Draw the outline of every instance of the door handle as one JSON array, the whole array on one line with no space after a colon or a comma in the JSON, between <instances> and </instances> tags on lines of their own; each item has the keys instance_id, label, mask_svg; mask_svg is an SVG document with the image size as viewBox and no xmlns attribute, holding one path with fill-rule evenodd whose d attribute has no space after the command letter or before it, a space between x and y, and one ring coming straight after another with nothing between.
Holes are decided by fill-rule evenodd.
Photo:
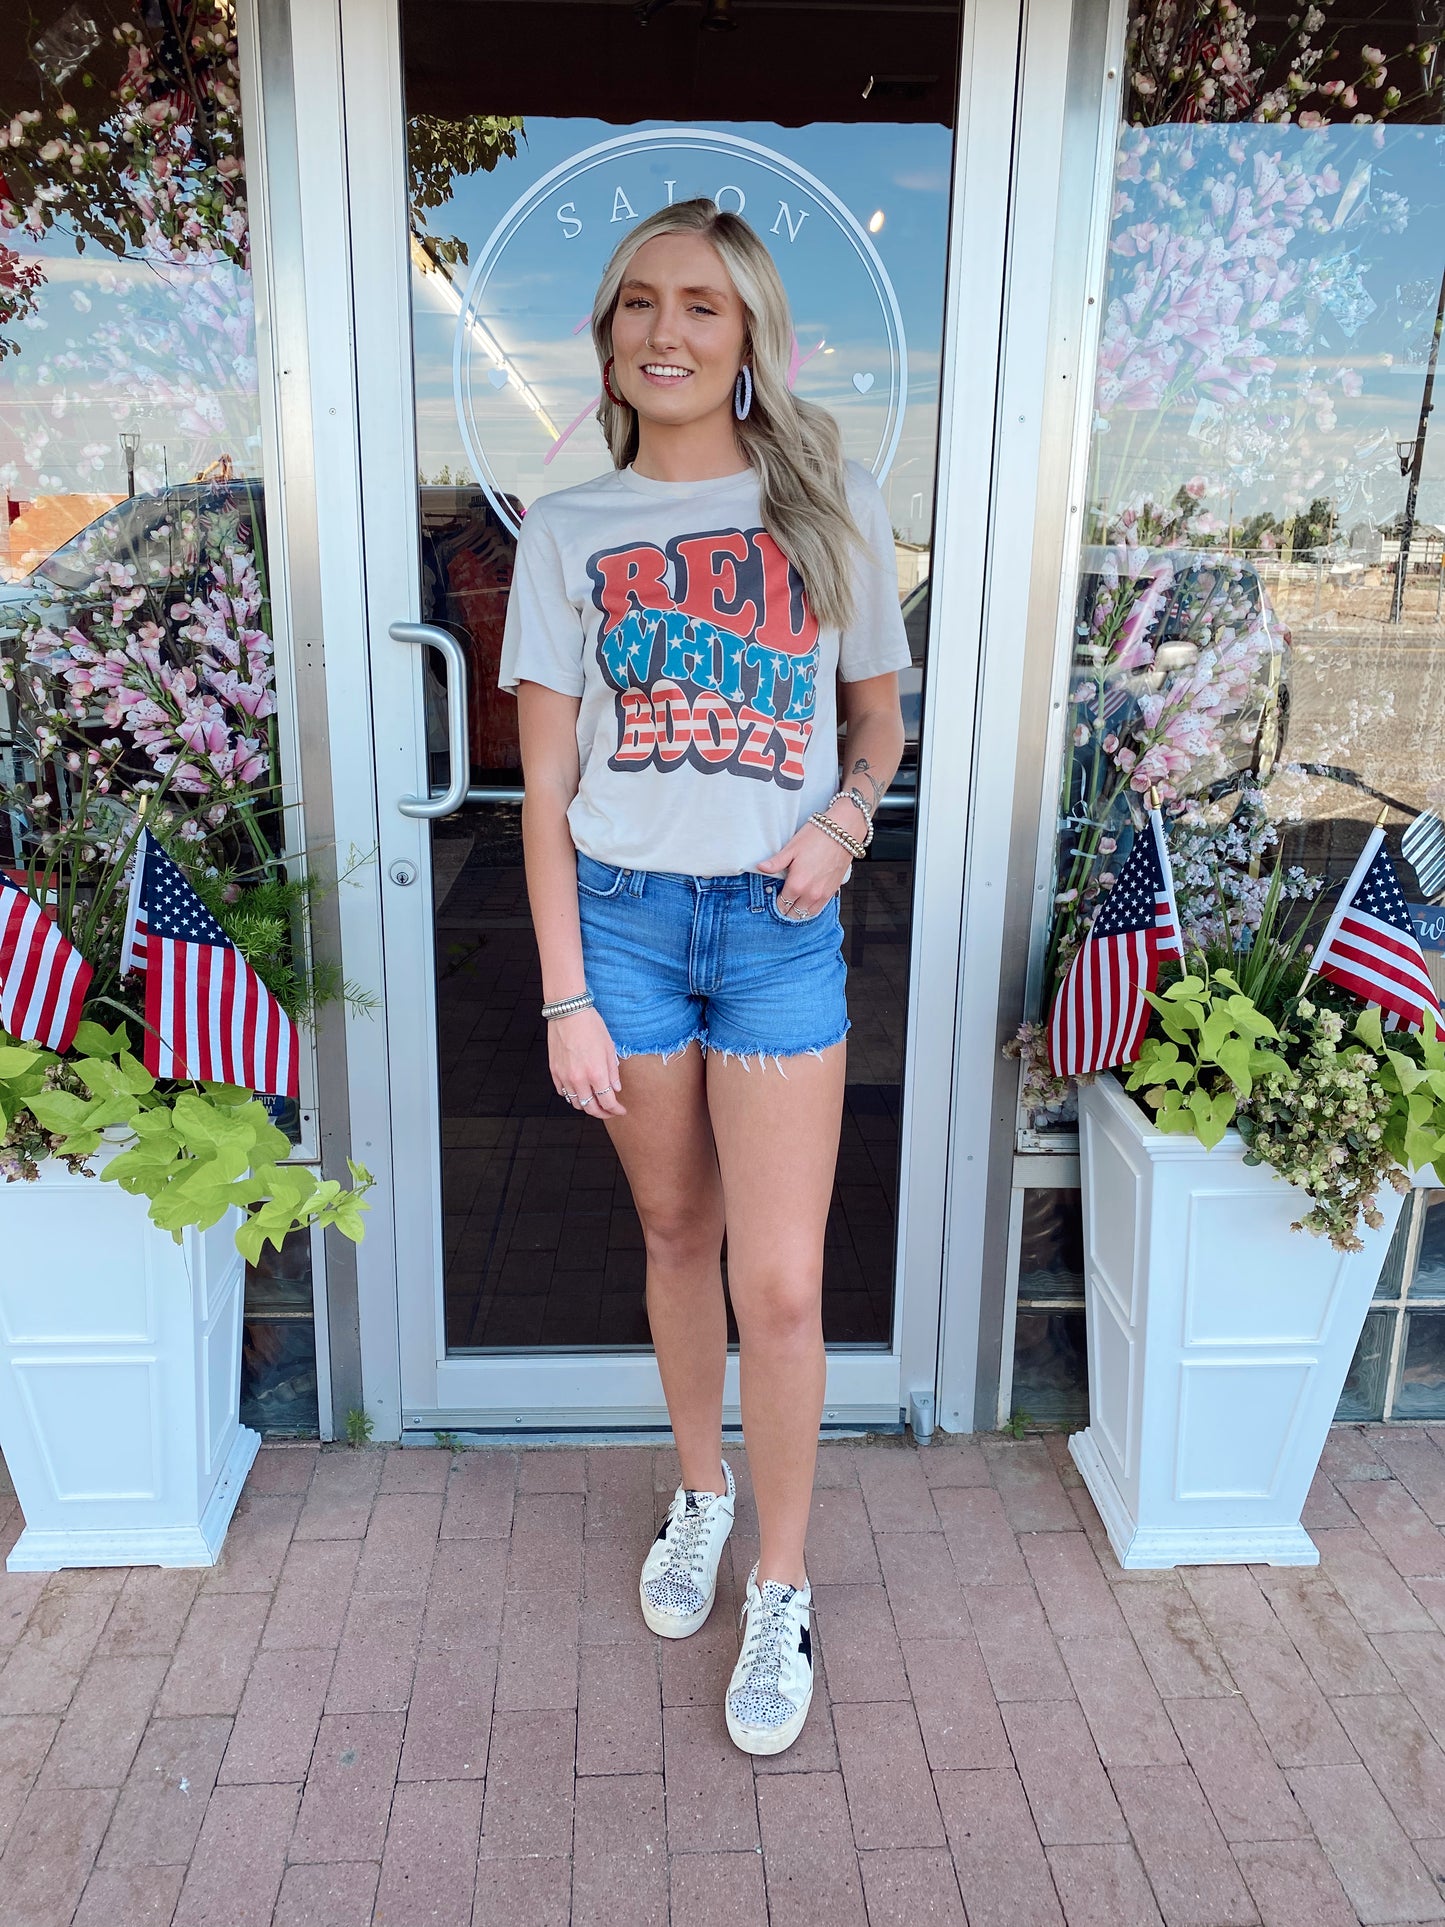
<instances>
[{"instance_id":1,"label":"door handle","mask_svg":"<svg viewBox=\"0 0 1445 1927\"><path fill-rule=\"evenodd\" d=\"M467 691L467 661L462 646L452 634L432 624L402 621L390 625L389 636L398 642L437 649L447 660L447 724L449 759L449 781L445 790L434 790L426 797L407 796L398 800L398 811L412 818L435 819L453 814L466 803L470 772Z\"/></svg>"}]
</instances>

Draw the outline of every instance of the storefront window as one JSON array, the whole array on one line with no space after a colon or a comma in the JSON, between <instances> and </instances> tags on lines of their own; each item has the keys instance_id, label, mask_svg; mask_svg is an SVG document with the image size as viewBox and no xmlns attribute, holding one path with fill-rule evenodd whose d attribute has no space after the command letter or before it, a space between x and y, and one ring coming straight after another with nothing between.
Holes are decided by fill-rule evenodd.
<instances>
[{"instance_id":1,"label":"storefront window","mask_svg":"<svg viewBox=\"0 0 1445 1927\"><path fill-rule=\"evenodd\" d=\"M1427 933L1445 875L1432 853L1445 809L1445 440L1431 413L1445 306L1445 171L1440 140L1445 70L1427 32L1339 6L1311 6L1261 29L1228 0L1202 7L1152 0L1130 18L1109 235L1063 740L1052 914L1041 936L1036 1019L1128 853L1152 788L1163 803L1187 943L1247 946L1277 864L1287 898L1306 899L1344 879L1383 807L1391 851ZM1071 1093L1048 1078L1039 1027L1022 1032L1024 1120L1036 1145L1071 1123ZM1408 1341L1411 1412L1445 1412L1432 1326L1417 1315ZM1359 1366L1353 1396L1381 1410L1390 1400L1381 1372Z\"/></svg>"},{"instance_id":2,"label":"storefront window","mask_svg":"<svg viewBox=\"0 0 1445 1927\"><path fill-rule=\"evenodd\" d=\"M291 1005L296 985L280 983L295 900L285 878L255 336L235 25L229 0L108 0L81 7L49 0L11 21L0 88L0 864L19 877L58 877L68 910L82 904L94 995L114 1002L109 1022L135 1002L118 977L124 898L115 870L144 799L160 834L225 904L249 890L250 931L232 935ZM294 1285L302 1265L309 1306L309 1242L281 1268ZM248 1357L275 1351L249 1332ZM19 1159L0 1142L0 1165L12 1171Z\"/></svg>"}]
</instances>

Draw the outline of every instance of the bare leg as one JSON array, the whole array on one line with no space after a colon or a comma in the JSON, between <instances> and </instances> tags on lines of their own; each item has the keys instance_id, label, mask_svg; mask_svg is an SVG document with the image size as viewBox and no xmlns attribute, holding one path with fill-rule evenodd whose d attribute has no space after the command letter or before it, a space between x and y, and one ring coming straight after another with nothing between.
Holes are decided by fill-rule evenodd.
<instances>
[{"instance_id":1,"label":"bare leg","mask_svg":"<svg viewBox=\"0 0 1445 1927\"><path fill-rule=\"evenodd\" d=\"M710 1055L707 1066L707 1095L726 1203L730 1294L739 1330L742 1419L760 1527L759 1577L801 1586L806 1577L804 1552L825 1386L821 1301L824 1234L837 1161L847 1047L841 1043L816 1056L786 1058L784 1077L773 1064L750 1066Z\"/></svg>"},{"instance_id":2,"label":"bare leg","mask_svg":"<svg viewBox=\"0 0 1445 1927\"><path fill-rule=\"evenodd\" d=\"M702 1055L696 1044L666 1062L654 1054L625 1059L620 1066L625 1116L607 1120L608 1130L626 1172L643 1231L647 1254L646 1300L653 1341L686 1487L711 1493L725 1490L721 1467L722 1402L726 1356L726 1317L720 1266L724 1219L722 1187L708 1114Z\"/></svg>"}]
</instances>

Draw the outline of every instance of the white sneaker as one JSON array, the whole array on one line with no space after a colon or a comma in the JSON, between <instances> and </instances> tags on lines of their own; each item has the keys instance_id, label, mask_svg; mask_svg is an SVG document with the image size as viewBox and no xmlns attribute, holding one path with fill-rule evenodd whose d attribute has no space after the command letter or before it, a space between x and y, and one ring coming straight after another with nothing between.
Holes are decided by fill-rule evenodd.
<instances>
[{"instance_id":1,"label":"white sneaker","mask_svg":"<svg viewBox=\"0 0 1445 1927\"><path fill-rule=\"evenodd\" d=\"M723 1460L726 1490L722 1495L677 1488L666 1519L645 1559L640 1581L640 1600L644 1621L653 1632L665 1638L684 1638L698 1631L708 1618L714 1602L718 1565L733 1523L736 1487L730 1468Z\"/></svg>"},{"instance_id":2,"label":"white sneaker","mask_svg":"<svg viewBox=\"0 0 1445 1927\"><path fill-rule=\"evenodd\" d=\"M809 1710L814 1686L810 1635L811 1589L807 1583L800 1589L770 1579L758 1588L756 1564L748 1578L742 1617L747 1629L726 1697L726 1717L729 1734L738 1748L753 1755L771 1755L787 1750L799 1736Z\"/></svg>"}]
</instances>

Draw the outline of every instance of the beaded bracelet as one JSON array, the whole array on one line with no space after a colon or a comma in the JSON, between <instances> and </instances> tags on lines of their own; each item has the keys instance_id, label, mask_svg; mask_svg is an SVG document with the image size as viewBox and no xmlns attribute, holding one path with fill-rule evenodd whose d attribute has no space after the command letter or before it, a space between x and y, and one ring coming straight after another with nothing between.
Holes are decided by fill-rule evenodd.
<instances>
[{"instance_id":1,"label":"beaded bracelet","mask_svg":"<svg viewBox=\"0 0 1445 1927\"><path fill-rule=\"evenodd\" d=\"M867 854L866 845L841 828L837 823L820 811L811 814L809 820L833 840L848 851L855 860L862 860Z\"/></svg>"},{"instance_id":2,"label":"beaded bracelet","mask_svg":"<svg viewBox=\"0 0 1445 1927\"><path fill-rule=\"evenodd\" d=\"M578 995L544 1004L541 1009L541 1015L545 1020L550 1021L581 1011L594 1005L594 997L590 991L586 990Z\"/></svg>"},{"instance_id":3,"label":"beaded bracelet","mask_svg":"<svg viewBox=\"0 0 1445 1927\"><path fill-rule=\"evenodd\" d=\"M858 790L851 789L835 793L825 808L830 811L834 804L841 802L852 804L863 818L865 825L865 834L861 840L865 849L871 844L874 835L873 814L864 802Z\"/></svg>"}]
</instances>

